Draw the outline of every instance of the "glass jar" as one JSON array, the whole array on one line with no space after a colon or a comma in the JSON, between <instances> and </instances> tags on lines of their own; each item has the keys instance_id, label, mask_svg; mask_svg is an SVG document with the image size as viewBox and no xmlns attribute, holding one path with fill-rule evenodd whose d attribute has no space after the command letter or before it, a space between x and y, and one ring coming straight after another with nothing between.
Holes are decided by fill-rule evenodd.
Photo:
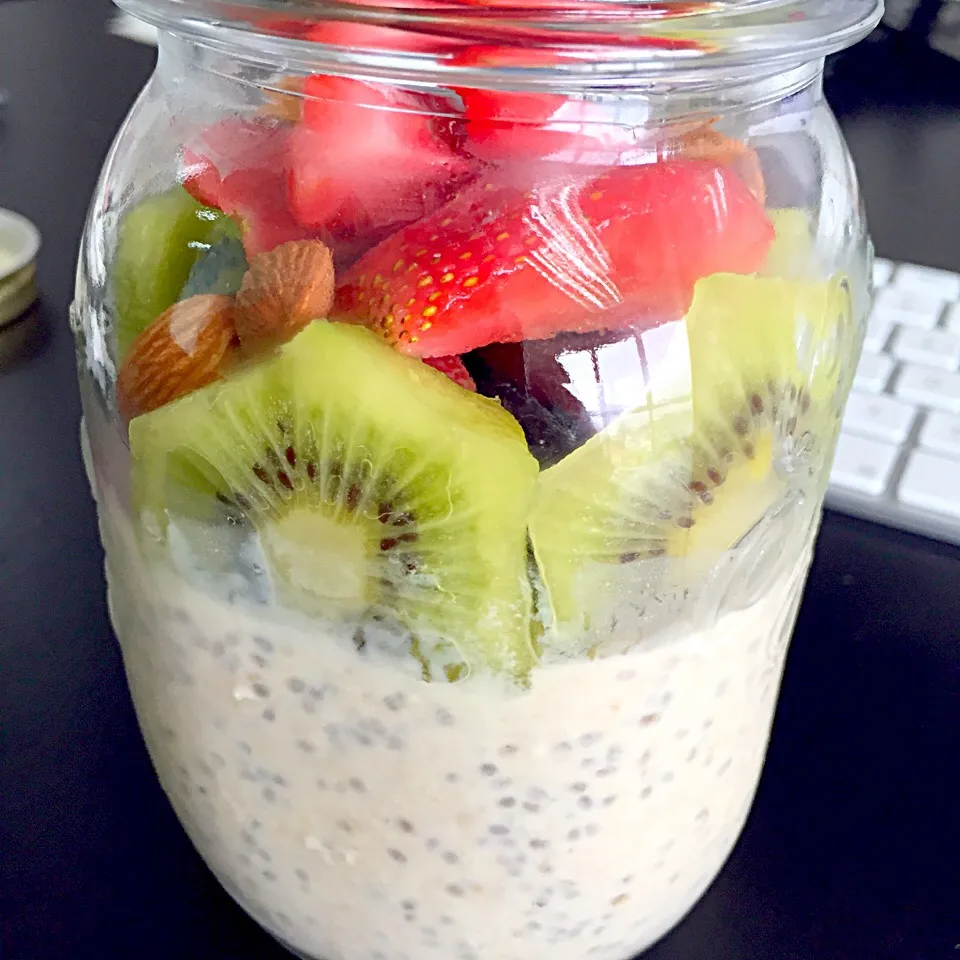
<instances>
[{"instance_id":1,"label":"glass jar","mask_svg":"<svg viewBox=\"0 0 960 960\"><path fill-rule=\"evenodd\" d=\"M871 258L853 167L821 89L824 56L862 37L879 19L877 0L757 0L719 4L586 2L560 7L426 2L415 8L235 0L124 0L123 7L160 27L159 64L105 162L83 239L74 312L85 414L84 442L105 546L111 612L144 736L162 785L199 852L239 904L300 956L330 960L622 960L644 949L684 916L717 874L745 822L762 766L786 649L808 568L837 431L863 337Z\"/></svg>"}]
</instances>

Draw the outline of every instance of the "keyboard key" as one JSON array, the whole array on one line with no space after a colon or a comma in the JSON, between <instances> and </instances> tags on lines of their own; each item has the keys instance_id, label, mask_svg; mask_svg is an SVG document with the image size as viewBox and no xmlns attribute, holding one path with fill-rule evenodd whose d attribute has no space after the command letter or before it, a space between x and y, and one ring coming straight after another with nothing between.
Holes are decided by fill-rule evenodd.
<instances>
[{"instance_id":1,"label":"keyboard key","mask_svg":"<svg viewBox=\"0 0 960 960\"><path fill-rule=\"evenodd\" d=\"M864 352L861 356L855 375L853 385L854 389L870 393L878 393L884 390L888 382L894 366L893 359L889 355Z\"/></svg>"},{"instance_id":2,"label":"keyboard key","mask_svg":"<svg viewBox=\"0 0 960 960\"><path fill-rule=\"evenodd\" d=\"M899 500L907 505L953 516L960 517L960 461L951 460L918 450L911 455L899 484L897 494Z\"/></svg>"},{"instance_id":3,"label":"keyboard key","mask_svg":"<svg viewBox=\"0 0 960 960\"><path fill-rule=\"evenodd\" d=\"M890 350L895 357L903 360L954 371L960 366L960 333L940 330L926 331L910 328L900 328L895 335Z\"/></svg>"},{"instance_id":4,"label":"keyboard key","mask_svg":"<svg viewBox=\"0 0 960 960\"><path fill-rule=\"evenodd\" d=\"M864 346L864 350L874 353L880 353L884 348L894 325L893 321L882 316L871 315L868 320Z\"/></svg>"},{"instance_id":5,"label":"keyboard key","mask_svg":"<svg viewBox=\"0 0 960 960\"><path fill-rule=\"evenodd\" d=\"M887 396L851 393L843 416L842 429L847 432L901 444L907 437L913 425L917 412L915 407Z\"/></svg>"},{"instance_id":6,"label":"keyboard key","mask_svg":"<svg viewBox=\"0 0 960 960\"><path fill-rule=\"evenodd\" d=\"M932 410L927 416L919 435L919 446L947 454L960 456L960 417L955 417L945 413Z\"/></svg>"},{"instance_id":7,"label":"keyboard key","mask_svg":"<svg viewBox=\"0 0 960 960\"><path fill-rule=\"evenodd\" d=\"M960 334L960 302L950 306L946 312L945 321L945 325L947 329Z\"/></svg>"},{"instance_id":8,"label":"keyboard key","mask_svg":"<svg viewBox=\"0 0 960 960\"><path fill-rule=\"evenodd\" d=\"M960 413L960 375L914 364L903 364L893 390L897 397L908 402L929 406L936 409L954 413Z\"/></svg>"},{"instance_id":9,"label":"keyboard key","mask_svg":"<svg viewBox=\"0 0 960 960\"><path fill-rule=\"evenodd\" d=\"M898 288L894 286L889 286L880 290L875 298L871 317L887 319L891 322L920 329L930 330L936 327L940 316L946 303L945 299L933 295Z\"/></svg>"},{"instance_id":10,"label":"keyboard key","mask_svg":"<svg viewBox=\"0 0 960 960\"><path fill-rule=\"evenodd\" d=\"M899 289L951 300L960 298L960 275L949 271L926 267L913 264L903 264L898 268L894 282L895 286Z\"/></svg>"},{"instance_id":11,"label":"keyboard key","mask_svg":"<svg viewBox=\"0 0 960 960\"><path fill-rule=\"evenodd\" d=\"M830 477L830 484L875 496L882 494L886 488L899 452L898 446L864 438L850 434L842 433L838 442L833 466Z\"/></svg>"},{"instance_id":12,"label":"keyboard key","mask_svg":"<svg viewBox=\"0 0 960 960\"><path fill-rule=\"evenodd\" d=\"M888 260L881 258L875 258L872 271L873 283L875 287L880 287L886 285L890 280L894 270L894 264Z\"/></svg>"}]
</instances>

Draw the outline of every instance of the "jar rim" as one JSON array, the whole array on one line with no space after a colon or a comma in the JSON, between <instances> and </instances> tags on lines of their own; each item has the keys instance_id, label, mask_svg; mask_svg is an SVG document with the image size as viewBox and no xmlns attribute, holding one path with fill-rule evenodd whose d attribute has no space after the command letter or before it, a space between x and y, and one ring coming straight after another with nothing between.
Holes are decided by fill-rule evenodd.
<instances>
[{"instance_id":1,"label":"jar rim","mask_svg":"<svg viewBox=\"0 0 960 960\"><path fill-rule=\"evenodd\" d=\"M604 89L675 83L686 86L716 83L745 71L771 73L816 60L856 43L878 24L883 14L883 0L608 0L394 0L388 8L378 0L114 0L122 9L164 30L257 60L335 72L362 71L371 76L467 86L520 89ZM317 41L314 28L324 23L379 27L440 41L440 49L427 51L374 42L362 47ZM510 47L509 65L460 63L445 44Z\"/></svg>"}]
</instances>

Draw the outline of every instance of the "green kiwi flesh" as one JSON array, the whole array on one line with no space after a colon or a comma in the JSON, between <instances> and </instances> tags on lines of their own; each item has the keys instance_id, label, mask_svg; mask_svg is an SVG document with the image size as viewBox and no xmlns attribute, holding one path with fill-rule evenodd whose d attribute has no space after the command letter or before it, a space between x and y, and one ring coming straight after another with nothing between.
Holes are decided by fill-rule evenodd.
<instances>
[{"instance_id":1,"label":"green kiwi flesh","mask_svg":"<svg viewBox=\"0 0 960 960\"><path fill-rule=\"evenodd\" d=\"M665 557L683 558L686 578L703 575L768 512L795 477L821 482L823 453L832 449L846 387L840 363L852 354L848 299L844 282L805 282L719 274L699 281L687 318L679 324L673 355L649 371L648 404L630 410L540 477L530 523L531 539L555 627L570 637L596 628L601 612L616 591L636 589L643 560Z\"/></svg>"},{"instance_id":2,"label":"green kiwi flesh","mask_svg":"<svg viewBox=\"0 0 960 960\"><path fill-rule=\"evenodd\" d=\"M192 497L204 498L257 530L279 598L306 613L354 623L379 613L401 623L416 638L410 654L423 660L427 650L454 648L467 669L488 668L523 680L535 659L530 633L531 596L527 576L526 522L538 471L517 422L492 401L467 391L422 362L398 354L364 328L317 321L270 358L130 423L135 500L146 530L162 540L175 510Z\"/></svg>"},{"instance_id":3,"label":"green kiwi flesh","mask_svg":"<svg viewBox=\"0 0 960 960\"><path fill-rule=\"evenodd\" d=\"M113 274L115 313L115 334L119 359L123 358L130 344L141 331L161 313L182 297L184 288L199 258L210 249L212 244L232 234L239 239L239 227L220 211L200 205L180 185L139 202L124 214L119 228Z\"/></svg>"}]
</instances>

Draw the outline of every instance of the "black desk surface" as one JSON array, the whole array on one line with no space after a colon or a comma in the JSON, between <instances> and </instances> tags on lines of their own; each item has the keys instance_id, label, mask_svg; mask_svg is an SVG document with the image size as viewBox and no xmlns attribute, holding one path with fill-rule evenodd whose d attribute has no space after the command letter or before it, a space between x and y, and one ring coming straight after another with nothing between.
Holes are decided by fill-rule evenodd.
<instances>
[{"instance_id":1,"label":"black desk surface","mask_svg":"<svg viewBox=\"0 0 960 960\"><path fill-rule=\"evenodd\" d=\"M0 956L5 960L96 957L279 959L286 955L228 899L194 853L158 787L139 737L107 615L95 519L78 452L78 401L66 312L85 207L111 136L152 67L153 51L104 35L106 0L30 0L0 4L0 85L12 93L6 120L0 120L0 205L18 208L38 224L45 240L39 268L44 300L31 318L0 335ZM960 551L829 514L825 520L786 673L768 761L752 816L727 868L686 921L646 956L652 960L940 960L960 956ZM960 64L889 39L866 43L834 65L829 88L856 158L877 247L883 255L960 269Z\"/></svg>"}]
</instances>

